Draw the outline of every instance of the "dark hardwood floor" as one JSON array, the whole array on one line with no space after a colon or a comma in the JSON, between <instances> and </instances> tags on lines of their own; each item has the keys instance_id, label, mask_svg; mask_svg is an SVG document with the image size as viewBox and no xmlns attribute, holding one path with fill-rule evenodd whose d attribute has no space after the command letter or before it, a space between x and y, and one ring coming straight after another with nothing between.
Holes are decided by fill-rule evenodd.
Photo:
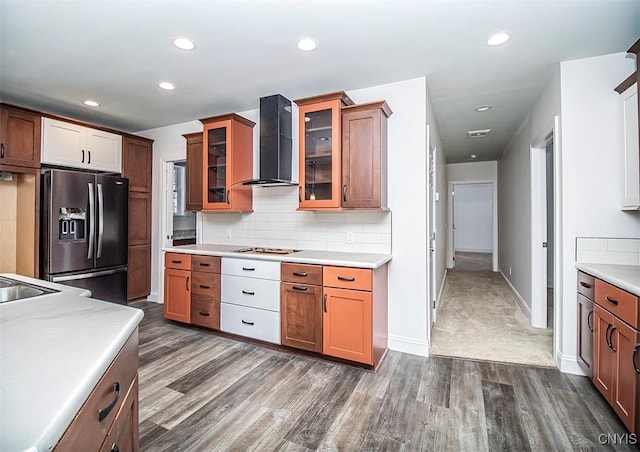
<instances>
[{"instance_id":1,"label":"dark hardwood floor","mask_svg":"<svg viewBox=\"0 0 640 452\"><path fill-rule=\"evenodd\" d=\"M134 305L146 311L140 329L140 445L142 451L186 450L203 451L227 450L286 451L329 450L532 451L600 450L637 450L628 444L612 446L613 439L627 431L587 378L564 374L554 369L510 365L437 357L424 358L391 351L376 374L363 370L228 339L203 330L179 325L162 319L162 305L137 301ZM608 436L610 444L600 444Z\"/></svg>"}]
</instances>

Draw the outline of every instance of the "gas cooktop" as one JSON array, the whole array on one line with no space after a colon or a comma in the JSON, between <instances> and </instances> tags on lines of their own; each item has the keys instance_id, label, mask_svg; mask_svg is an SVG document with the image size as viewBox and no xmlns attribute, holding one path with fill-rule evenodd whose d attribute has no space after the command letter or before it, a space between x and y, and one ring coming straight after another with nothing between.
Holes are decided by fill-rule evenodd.
<instances>
[{"instance_id":1,"label":"gas cooktop","mask_svg":"<svg viewBox=\"0 0 640 452\"><path fill-rule=\"evenodd\" d=\"M242 248L235 250L235 252L244 253L270 254L289 254L298 252L301 250L287 249L277 248L255 247L250 247L246 248Z\"/></svg>"}]
</instances>

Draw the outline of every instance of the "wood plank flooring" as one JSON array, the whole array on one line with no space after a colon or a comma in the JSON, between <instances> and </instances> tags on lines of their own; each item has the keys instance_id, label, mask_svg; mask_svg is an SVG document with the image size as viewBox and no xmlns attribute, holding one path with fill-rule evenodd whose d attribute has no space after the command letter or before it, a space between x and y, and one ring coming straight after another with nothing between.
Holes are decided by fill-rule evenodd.
<instances>
[{"instance_id":1,"label":"wood plank flooring","mask_svg":"<svg viewBox=\"0 0 640 452\"><path fill-rule=\"evenodd\" d=\"M169 322L162 318L162 305L137 301L134 306L146 311L140 330L140 445L142 451L310 451L387 451L496 451L637 450L631 445L602 445L598 439L601 434L622 434L627 431L587 378L564 374L552 369L436 357L424 358L390 351L377 373L223 338L207 331Z\"/></svg>"}]
</instances>

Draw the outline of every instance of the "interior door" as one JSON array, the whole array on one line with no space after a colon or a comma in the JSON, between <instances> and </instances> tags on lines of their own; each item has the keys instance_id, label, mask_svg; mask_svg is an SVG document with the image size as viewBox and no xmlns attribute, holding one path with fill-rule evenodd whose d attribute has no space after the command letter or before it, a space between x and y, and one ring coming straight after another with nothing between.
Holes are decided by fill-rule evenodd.
<instances>
[{"instance_id":1,"label":"interior door","mask_svg":"<svg viewBox=\"0 0 640 452\"><path fill-rule=\"evenodd\" d=\"M96 268L102 268L127 265L128 247L128 204L129 200L128 179L114 176L96 175Z\"/></svg>"}]
</instances>

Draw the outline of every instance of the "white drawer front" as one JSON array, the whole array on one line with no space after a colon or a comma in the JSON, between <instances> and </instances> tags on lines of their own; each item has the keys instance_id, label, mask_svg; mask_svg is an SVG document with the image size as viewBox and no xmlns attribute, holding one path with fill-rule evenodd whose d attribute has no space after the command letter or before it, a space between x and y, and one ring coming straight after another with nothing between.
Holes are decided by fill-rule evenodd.
<instances>
[{"instance_id":1,"label":"white drawer front","mask_svg":"<svg viewBox=\"0 0 640 452\"><path fill-rule=\"evenodd\" d=\"M273 343L280 344L280 313L230 304L222 302L221 305L221 320L220 327L222 331L240 335Z\"/></svg>"},{"instance_id":2,"label":"white drawer front","mask_svg":"<svg viewBox=\"0 0 640 452\"><path fill-rule=\"evenodd\" d=\"M265 261L246 259L222 258L222 264L221 273L228 275L242 276L255 278L275 280L280 281L280 262Z\"/></svg>"},{"instance_id":3,"label":"white drawer front","mask_svg":"<svg viewBox=\"0 0 640 452\"><path fill-rule=\"evenodd\" d=\"M221 280L221 301L238 305L253 307L279 312L280 310L280 281L260 279L226 275L222 275Z\"/></svg>"}]
</instances>

